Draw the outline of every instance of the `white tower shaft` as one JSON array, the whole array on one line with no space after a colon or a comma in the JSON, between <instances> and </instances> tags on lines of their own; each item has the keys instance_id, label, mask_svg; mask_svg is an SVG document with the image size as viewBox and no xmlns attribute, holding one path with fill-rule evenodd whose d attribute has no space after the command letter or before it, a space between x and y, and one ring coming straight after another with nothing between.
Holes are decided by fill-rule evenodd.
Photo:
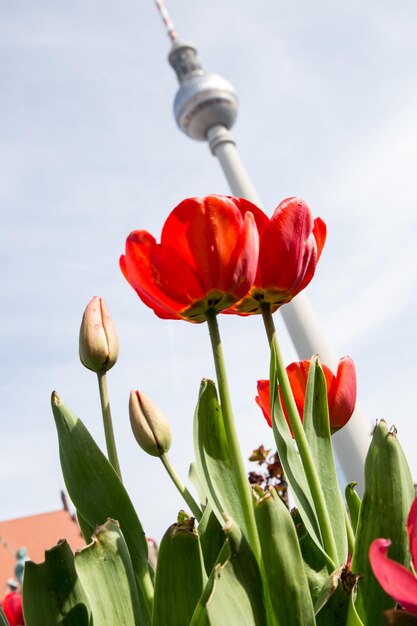
<instances>
[{"instance_id":1,"label":"white tower shaft","mask_svg":"<svg viewBox=\"0 0 417 626\"><path fill-rule=\"evenodd\" d=\"M314 354L319 354L321 360L335 372L338 361L321 329L319 322L309 301L305 294L301 293L287 305L283 306L280 310L290 336L300 360L309 359ZM361 490L363 465L370 442L371 430L371 425L369 421L357 407L350 421L340 432L333 435L332 439L340 466L348 481L357 481ZM246 198L261 208L262 203L244 166L237 150L232 133L223 126L218 125L210 128L207 133L207 138L213 155L218 158L233 195Z\"/></svg>"},{"instance_id":2,"label":"white tower shaft","mask_svg":"<svg viewBox=\"0 0 417 626\"><path fill-rule=\"evenodd\" d=\"M219 160L233 195L246 198L261 207L263 205L240 158L231 130L237 113L237 96L232 86L220 76L207 72L199 62L195 45L180 40L162 0L155 0L172 42L172 48L168 58L177 75L180 86L174 101L174 113L177 123L181 130L192 138L199 141L208 141L212 152ZM309 359L314 354L318 353L322 361L335 371L337 367L337 360L332 351L309 302L304 294L299 294L295 299L280 309L285 323L300 360ZM334 435L333 440L338 460L347 481L358 481L360 490L363 477L363 467L370 441L371 427L369 421L357 408L351 419L341 432Z\"/></svg>"}]
</instances>

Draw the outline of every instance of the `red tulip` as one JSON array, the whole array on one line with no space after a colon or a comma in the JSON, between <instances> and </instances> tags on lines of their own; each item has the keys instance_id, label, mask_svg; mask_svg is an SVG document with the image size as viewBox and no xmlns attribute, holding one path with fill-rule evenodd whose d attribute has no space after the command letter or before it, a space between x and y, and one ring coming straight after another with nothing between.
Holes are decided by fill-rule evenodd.
<instances>
[{"instance_id":1,"label":"red tulip","mask_svg":"<svg viewBox=\"0 0 417 626\"><path fill-rule=\"evenodd\" d=\"M212 195L207 197L186 199L177 206L167 218L162 231L160 245L148 231L133 231L127 238L125 255L121 255L120 266L125 277L146 305L153 309L159 317L167 319L183 319L193 322L204 322L208 310L220 312L242 298L252 286L258 262L259 238L251 208L259 210L246 200L223 196Z\"/></svg>"},{"instance_id":2,"label":"red tulip","mask_svg":"<svg viewBox=\"0 0 417 626\"><path fill-rule=\"evenodd\" d=\"M346 424L350 418L354 410L356 399L356 376L354 363L350 357L342 357L339 362L336 377L326 365L321 364L326 380L331 433L334 433ZM306 360L300 362L294 362L286 368L294 397L301 420L303 419L304 402L310 361ZM261 408L265 418L271 427L270 388L268 380L261 380L257 382L258 395L255 400ZM280 391L281 401L284 406L282 396Z\"/></svg>"},{"instance_id":3,"label":"red tulip","mask_svg":"<svg viewBox=\"0 0 417 626\"><path fill-rule=\"evenodd\" d=\"M260 306L263 302L270 303L273 312L289 301L308 285L313 276L326 239L326 225L319 217L314 220L307 204L299 198L294 197L281 201L270 220L260 209L253 210L260 238L259 262L254 283L246 296L225 313L252 314L260 313ZM249 210L242 206L240 210Z\"/></svg>"},{"instance_id":4,"label":"red tulip","mask_svg":"<svg viewBox=\"0 0 417 626\"><path fill-rule=\"evenodd\" d=\"M385 592L391 596L409 612L417 615L417 577L402 565L388 558L387 553L391 540L379 538L373 541L370 547L369 556L370 562L375 576ZM415 570L417 566L417 498L413 501L408 518L407 528L411 555L414 568Z\"/></svg>"}]
</instances>

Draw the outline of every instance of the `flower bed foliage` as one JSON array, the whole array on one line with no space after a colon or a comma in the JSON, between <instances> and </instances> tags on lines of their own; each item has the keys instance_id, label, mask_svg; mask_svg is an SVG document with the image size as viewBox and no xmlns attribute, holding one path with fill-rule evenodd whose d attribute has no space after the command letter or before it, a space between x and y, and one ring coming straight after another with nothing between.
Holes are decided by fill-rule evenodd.
<instances>
[{"instance_id":1,"label":"flower bed foliage","mask_svg":"<svg viewBox=\"0 0 417 626\"><path fill-rule=\"evenodd\" d=\"M129 409L133 434L144 452L159 458L184 499L184 509L162 538L155 571L148 559L148 545L143 528L122 482L106 385L106 373L118 360L118 341L115 327L102 298L94 297L86 308L80 330L80 357L83 364L97 374L108 456L99 449L79 417L53 392L51 403L59 440L59 453L66 486L75 508L87 546L73 555L64 539L46 553L44 564L27 563L24 576L23 603L26 626L74 625L79 626L279 626L417 624L417 585L412 564L417 563L416 532L417 511L411 474L394 429L381 420L375 427L364 469L364 493L361 501L352 483L341 493L332 450L331 434L348 423L356 402L356 374L352 359L343 356L336 373L320 362L319 356L285 367L272 315L305 288L313 278L326 238L326 226L320 218L314 219L306 202L292 197L280 203L271 218L247 200L215 195L184 200L169 214L162 231L159 244L149 232L137 230L129 234L120 263L123 274L145 305L161 318L208 324L217 381L202 380L194 420L194 452L187 487L170 463L171 427L154 402L141 391L131 391ZM258 471L246 472L234 422L219 328L219 314L260 315L271 350L269 381L258 381L258 402L273 431L278 455L259 447L250 459L258 463ZM296 507L291 513L285 504L287 485ZM0 614L0 624L8 621Z\"/></svg>"}]
</instances>

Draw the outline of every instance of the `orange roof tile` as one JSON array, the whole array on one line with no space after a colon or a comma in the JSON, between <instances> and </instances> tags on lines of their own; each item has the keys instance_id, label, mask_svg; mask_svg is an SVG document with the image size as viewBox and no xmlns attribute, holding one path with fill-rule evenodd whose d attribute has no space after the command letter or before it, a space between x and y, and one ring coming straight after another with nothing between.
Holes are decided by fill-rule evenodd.
<instances>
[{"instance_id":1,"label":"orange roof tile","mask_svg":"<svg viewBox=\"0 0 417 626\"><path fill-rule=\"evenodd\" d=\"M15 578L14 569L17 562L15 554L18 549L23 546L27 548L28 555L32 561L39 562L44 561L44 551L52 547L61 539L67 540L73 551L86 545L77 524L71 517L68 511L61 509L61 510L0 522L0 599L2 599L6 589L7 578Z\"/></svg>"}]
</instances>

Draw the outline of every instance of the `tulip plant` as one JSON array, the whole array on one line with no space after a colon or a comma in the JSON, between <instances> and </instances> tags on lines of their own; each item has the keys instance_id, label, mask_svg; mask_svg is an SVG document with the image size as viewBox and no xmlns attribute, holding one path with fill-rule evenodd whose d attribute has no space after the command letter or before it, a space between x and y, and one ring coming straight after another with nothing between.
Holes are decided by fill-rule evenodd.
<instances>
[{"instance_id":1,"label":"tulip plant","mask_svg":"<svg viewBox=\"0 0 417 626\"><path fill-rule=\"evenodd\" d=\"M118 343L115 328L102 299L96 297L88 304L80 330L80 357L83 364L97 374L106 438L107 456L99 449L85 425L54 391L52 409L58 434L60 459L65 482L87 545L74 555L64 540L47 551L43 564L26 563L22 596L26 626L72 625L83 626L279 626L417 624L417 584L413 565L417 564L417 506L411 474L394 429L381 420L376 424L366 459L362 500L351 483L341 492L332 451L331 434L345 425L353 412L356 398L356 374L352 359L343 356L335 374L313 354L311 360L285 366L272 315L305 288L313 278L326 238L326 226L320 218L314 219L306 202L294 197L280 202L271 219L246 199L212 195L184 200L167 216L159 244L151 234L140 229L129 234L120 263L122 273L144 303L160 318L207 324L217 380L202 380L194 417L194 452L187 484L179 477L168 456L172 438L168 422L154 402L141 390L130 393L129 412L133 434L144 452L159 458L184 500L184 509L162 537L156 567L151 566L144 530L123 484L112 425L105 375L118 359ZM247 478L234 420L219 327L221 313L244 316L258 314L264 325L271 352L269 381L259 381L257 401L273 431L278 453L269 466L279 462L295 508L290 512L271 482ZM265 461L269 452L260 447L254 457ZM244 331L245 319L237 319Z\"/></svg>"}]
</instances>

